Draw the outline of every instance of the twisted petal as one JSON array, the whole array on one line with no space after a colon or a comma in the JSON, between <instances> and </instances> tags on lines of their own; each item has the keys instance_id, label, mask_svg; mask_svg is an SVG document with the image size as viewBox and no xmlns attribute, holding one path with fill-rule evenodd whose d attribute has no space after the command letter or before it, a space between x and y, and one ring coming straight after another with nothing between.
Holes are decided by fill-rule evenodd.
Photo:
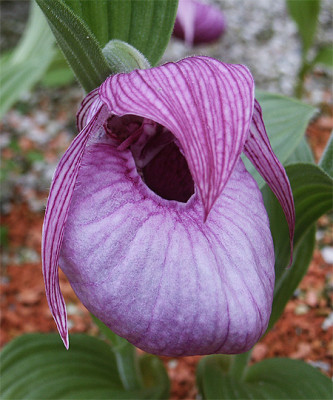
<instances>
[{"instance_id":1,"label":"twisted petal","mask_svg":"<svg viewBox=\"0 0 333 400\"><path fill-rule=\"evenodd\" d=\"M176 63L171 63L148 70L136 70L129 74L119 74L108 78L100 88L100 98L108 107L111 114L121 115L130 114L138 115L155 121L169 129L178 140L187 162L193 179L197 187L204 206L204 218L206 218L215 201L221 193L243 149L247 136L253 111L254 91L253 78L246 67L239 65L224 64L216 60L205 57L191 57Z\"/></svg>"},{"instance_id":2,"label":"twisted petal","mask_svg":"<svg viewBox=\"0 0 333 400\"><path fill-rule=\"evenodd\" d=\"M102 106L97 111L86 127L74 140L71 145L62 158L58 165L53 178L44 219L43 229L42 250L43 273L48 303L60 334L65 345L68 349L68 335L66 310L64 300L60 290L58 271L58 264L59 254L63 238L64 228L79 167L90 133L94 130L98 130L101 120L105 119Z\"/></svg>"},{"instance_id":3,"label":"twisted petal","mask_svg":"<svg viewBox=\"0 0 333 400\"><path fill-rule=\"evenodd\" d=\"M87 95L82 102L79 110L77 114L77 127L79 132L81 132L95 115L103 104L100 100L98 90L100 89L96 88Z\"/></svg>"},{"instance_id":4,"label":"twisted petal","mask_svg":"<svg viewBox=\"0 0 333 400\"><path fill-rule=\"evenodd\" d=\"M262 111L259 104L255 99L254 111L249 136L244 147L244 153L254 165L258 171L266 181L279 201L284 211L289 228L290 242L291 251L290 258L290 264L291 266L293 255L293 242L295 222L295 211L293 198L289 180L284 168L277 158L272 149L268 138L262 117Z\"/></svg>"},{"instance_id":5,"label":"twisted petal","mask_svg":"<svg viewBox=\"0 0 333 400\"><path fill-rule=\"evenodd\" d=\"M148 352L169 355L180 355L241 352L250 349L265 331L270 314L274 281L274 256L268 221L262 201L261 194L255 182L245 169L242 162L238 161L233 173L204 223L201 216L202 203L197 195L193 195L188 203L167 201L156 195L145 185L137 172L132 156L129 151L120 152L105 139L88 147L83 157L67 221L61 254L60 265L83 304L117 333Z\"/></svg>"}]
</instances>

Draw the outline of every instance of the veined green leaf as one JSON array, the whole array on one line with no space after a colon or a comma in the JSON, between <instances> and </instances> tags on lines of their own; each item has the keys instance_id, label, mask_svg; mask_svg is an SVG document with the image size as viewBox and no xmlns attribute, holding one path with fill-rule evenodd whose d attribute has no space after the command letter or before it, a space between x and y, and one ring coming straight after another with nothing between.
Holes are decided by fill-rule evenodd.
<instances>
[{"instance_id":1,"label":"veined green leaf","mask_svg":"<svg viewBox=\"0 0 333 400\"><path fill-rule=\"evenodd\" d=\"M148 354L144 354L139 360L145 388L146 388L146 399L168 399L170 391L170 383L168 375L164 366L162 362L158 357Z\"/></svg>"},{"instance_id":2,"label":"veined green leaf","mask_svg":"<svg viewBox=\"0 0 333 400\"><path fill-rule=\"evenodd\" d=\"M173 28L178 4L178 0L114 0L110 1L104 0L97 1L85 0L63 0L88 26L102 48L111 40L116 39L121 40L130 44L140 51L148 60L152 66L156 65L160 59L169 41Z\"/></svg>"},{"instance_id":3,"label":"veined green leaf","mask_svg":"<svg viewBox=\"0 0 333 400\"><path fill-rule=\"evenodd\" d=\"M298 100L280 95L261 91L256 91L256 97L262 107L263 113L263 117L268 135L273 149L279 160L283 163L293 154L305 133L306 128L310 120L316 112L315 108Z\"/></svg>"},{"instance_id":4,"label":"veined green leaf","mask_svg":"<svg viewBox=\"0 0 333 400\"><path fill-rule=\"evenodd\" d=\"M88 92L99 86L110 74L119 72L119 67L112 71L101 50L110 40L117 39L128 43L140 51L152 65L156 65L163 53L171 36L177 9L177 0L143 0L139 1L133 0L114 0L110 1L102 0L97 1L87 0L36 0L47 18L50 26L58 42L70 65L82 86Z\"/></svg>"},{"instance_id":5,"label":"veined green leaf","mask_svg":"<svg viewBox=\"0 0 333 400\"><path fill-rule=\"evenodd\" d=\"M281 163L285 164L288 159L295 152L305 133L306 128L311 118L316 111L316 109L297 100L279 95L260 91L256 91L256 97L260 104L263 111L263 117L268 135L273 149ZM246 167L258 182L260 189L264 186L265 182L248 159L244 155L244 160Z\"/></svg>"},{"instance_id":6,"label":"veined green leaf","mask_svg":"<svg viewBox=\"0 0 333 400\"><path fill-rule=\"evenodd\" d=\"M250 385L255 385L259 384L262 393L264 394L266 390L272 392L272 399L327 399L331 398L332 392L332 388L330 379L315 368L302 361L285 358L274 358L265 360L250 367L245 377L245 381Z\"/></svg>"},{"instance_id":7,"label":"veined green leaf","mask_svg":"<svg viewBox=\"0 0 333 400\"><path fill-rule=\"evenodd\" d=\"M10 107L20 96L24 92L30 89L41 77L45 72L53 57L54 53L54 39L46 20L36 4L32 2L30 10L30 14L28 23L20 42L14 51L7 55L2 56L0 62L1 66L0 83L1 96L0 97L0 119Z\"/></svg>"},{"instance_id":8,"label":"veined green leaf","mask_svg":"<svg viewBox=\"0 0 333 400\"><path fill-rule=\"evenodd\" d=\"M320 0L287 0L287 4L289 12L291 16L294 20L298 27L299 33L301 37L303 45L303 53L305 57L312 44L314 39L315 34L318 21L318 17L320 8Z\"/></svg>"},{"instance_id":9,"label":"veined green leaf","mask_svg":"<svg viewBox=\"0 0 333 400\"><path fill-rule=\"evenodd\" d=\"M294 264L288 271L286 268L288 264L290 251L288 229L280 204L272 193L267 185L262 190L264 200L270 221L270 226L274 243L276 264L275 265L275 271L276 277L273 310L270 323L270 328L280 315L285 305L296 288L304 275L310 262L313 249L313 232L308 233L311 228L318 218L332 208L332 195L333 181L324 171L314 164L298 163L286 167L286 171L288 175L291 185L295 202L296 218L294 245L295 251Z\"/></svg>"},{"instance_id":10,"label":"veined green leaf","mask_svg":"<svg viewBox=\"0 0 333 400\"><path fill-rule=\"evenodd\" d=\"M308 143L307 142L305 137L303 137L293 153L291 154L285 163L285 165L293 164L301 162L310 163L314 163L314 159L312 151Z\"/></svg>"},{"instance_id":11,"label":"veined green leaf","mask_svg":"<svg viewBox=\"0 0 333 400\"><path fill-rule=\"evenodd\" d=\"M284 358L277 358L269 359L253 365L247 369L244 379L240 379L230 375L224 370L216 356L207 356L200 361L198 369L200 376L198 376L199 388L203 399L211 400L216 399L222 400L239 399L295 400L306 399L330 399L332 392L330 379L311 366L301 361Z\"/></svg>"},{"instance_id":12,"label":"veined green leaf","mask_svg":"<svg viewBox=\"0 0 333 400\"><path fill-rule=\"evenodd\" d=\"M282 313L286 305L306 273L312 258L315 245L315 234L316 230L313 225L301 240L294 253L293 262L290 268L283 268L277 260L276 263L276 268L279 272L279 276L276 279L273 304L269 324L267 331L271 329L278 320Z\"/></svg>"},{"instance_id":13,"label":"veined green leaf","mask_svg":"<svg viewBox=\"0 0 333 400\"><path fill-rule=\"evenodd\" d=\"M333 50L332 46L326 46L328 47L324 47L318 50L318 52L311 64L313 65L320 64L324 65L330 68L333 68Z\"/></svg>"},{"instance_id":14,"label":"veined green leaf","mask_svg":"<svg viewBox=\"0 0 333 400\"><path fill-rule=\"evenodd\" d=\"M56 87L69 84L75 80L73 72L69 66L64 56L60 50L56 48L55 54L52 61L43 77L42 76L41 84L48 87Z\"/></svg>"},{"instance_id":15,"label":"veined green leaf","mask_svg":"<svg viewBox=\"0 0 333 400\"><path fill-rule=\"evenodd\" d=\"M10 107L20 96L24 91L29 89L35 82L39 77L39 72L36 74L35 63L27 61L23 66L22 64L16 65L8 65L4 68L1 69L0 85L1 89L0 104L0 117L2 117ZM38 76L34 76L35 74Z\"/></svg>"},{"instance_id":16,"label":"veined green leaf","mask_svg":"<svg viewBox=\"0 0 333 400\"><path fill-rule=\"evenodd\" d=\"M142 359L142 370L149 375L145 381L149 381L143 389L133 390L125 390L122 384L117 367L115 356L109 345L98 339L85 335L71 335L71 348L66 352L57 334L28 334L17 338L4 347L1 354L1 399L7 399L77 399L129 399L166 398L168 394L168 378L163 374L159 360L155 362L155 356L149 361ZM154 367L158 368L153 371Z\"/></svg>"},{"instance_id":17,"label":"veined green leaf","mask_svg":"<svg viewBox=\"0 0 333 400\"><path fill-rule=\"evenodd\" d=\"M319 162L319 166L331 177L333 178L333 133L332 133L328 142L325 149L321 159Z\"/></svg>"},{"instance_id":18,"label":"veined green leaf","mask_svg":"<svg viewBox=\"0 0 333 400\"><path fill-rule=\"evenodd\" d=\"M43 52L49 49L53 50L52 47L54 40L49 28L46 20L39 8L34 1L31 2L29 19L26 28L18 45L12 54L11 61L14 64L24 63L27 59L34 60L38 60L43 54Z\"/></svg>"},{"instance_id":19,"label":"veined green leaf","mask_svg":"<svg viewBox=\"0 0 333 400\"><path fill-rule=\"evenodd\" d=\"M95 37L86 24L64 3L60 0L37 0L37 2L47 18L50 26L58 42L70 65L82 86L88 92L99 86L111 72L100 47Z\"/></svg>"}]
</instances>

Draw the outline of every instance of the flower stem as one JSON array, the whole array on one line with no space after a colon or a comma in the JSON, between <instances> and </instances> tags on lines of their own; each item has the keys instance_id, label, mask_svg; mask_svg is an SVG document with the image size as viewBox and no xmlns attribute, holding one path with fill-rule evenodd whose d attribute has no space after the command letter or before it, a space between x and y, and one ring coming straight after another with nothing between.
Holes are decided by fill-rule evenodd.
<instances>
[{"instance_id":1,"label":"flower stem","mask_svg":"<svg viewBox=\"0 0 333 400\"><path fill-rule=\"evenodd\" d=\"M123 343L117 345L113 347L117 363L118 371L122 382L126 390L133 390L138 389L143 387L143 383L141 373L139 368L138 359L135 347L122 338L118 337Z\"/></svg>"},{"instance_id":2,"label":"flower stem","mask_svg":"<svg viewBox=\"0 0 333 400\"><path fill-rule=\"evenodd\" d=\"M252 351L252 349L247 352L240 354L234 356L231 363L229 371L229 375L237 379L238 380L242 380L245 374L245 372L248 366L248 363L250 359Z\"/></svg>"},{"instance_id":3,"label":"flower stem","mask_svg":"<svg viewBox=\"0 0 333 400\"><path fill-rule=\"evenodd\" d=\"M115 355L119 375L123 385L126 390L134 390L143 388L143 382L141 372L139 366L138 359L135 347L132 345L125 339L117 335L113 332L103 323L96 317L92 313L91 315L93 320L98 327L101 333L110 341L112 345L112 349Z\"/></svg>"},{"instance_id":4,"label":"flower stem","mask_svg":"<svg viewBox=\"0 0 333 400\"><path fill-rule=\"evenodd\" d=\"M304 57L303 56L301 68L298 72L296 83L294 91L295 96L300 99L303 97L304 91L304 85L306 76L309 72L311 68L311 64L307 62L306 58Z\"/></svg>"}]
</instances>

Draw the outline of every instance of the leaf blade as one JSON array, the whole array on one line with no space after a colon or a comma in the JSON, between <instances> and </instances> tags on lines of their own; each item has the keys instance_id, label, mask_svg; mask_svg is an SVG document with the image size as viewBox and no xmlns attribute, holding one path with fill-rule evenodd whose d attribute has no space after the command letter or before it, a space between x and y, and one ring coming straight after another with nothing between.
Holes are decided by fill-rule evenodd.
<instances>
[{"instance_id":1,"label":"leaf blade","mask_svg":"<svg viewBox=\"0 0 333 400\"><path fill-rule=\"evenodd\" d=\"M331 134L331 135L326 146L324 150L324 152L319 162L319 166L332 178L333 178L333 134Z\"/></svg>"},{"instance_id":2,"label":"leaf blade","mask_svg":"<svg viewBox=\"0 0 333 400\"><path fill-rule=\"evenodd\" d=\"M287 4L289 12L291 16L294 20L298 27L299 33L301 37L303 45L303 53L305 57L311 46L313 42L317 26L320 7L320 0L287 0Z\"/></svg>"},{"instance_id":3,"label":"leaf blade","mask_svg":"<svg viewBox=\"0 0 333 400\"><path fill-rule=\"evenodd\" d=\"M42 13L34 2L32 2L30 10L29 20L19 44L11 54L6 54L2 56L0 61L1 65L0 84L1 89L0 104L0 118L4 115L9 108L13 105L24 91L28 91L40 78L44 73L50 64L54 54L54 38Z\"/></svg>"},{"instance_id":4,"label":"leaf blade","mask_svg":"<svg viewBox=\"0 0 333 400\"><path fill-rule=\"evenodd\" d=\"M148 385L142 389L134 390L124 390L117 368L116 360L111 348L104 341L82 334L71 336L71 350L65 351L57 334L28 334L17 338L5 346L1 353L1 371L2 375L1 390L1 398L8 399L26 398L31 399L89 399L93 398L104 399L116 398L123 399L165 398L166 390L166 382L155 374ZM157 357L151 356L153 361Z\"/></svg>"},{"instance_id":5,"label":"leaf blade","mask_svg":"<svg viewBox=\"0 0 333 400\"><path fill-rule=\"evenodd\" d=\"M279 318L283 311L287 303L302 279L305 275L311 261L315 245L315 229L313 226L301 241L294 254L294 258L292 266L288 269L285 269L280 273L275 285L272 311L268 327L267 332L272 328Z\"/></svg>"},{"instance_id":6,"label":"leaf blade","mask_svg":"<svg viewBox=\"0 0 333 400\"><path fill-rule=\"evenodd\" d=\"M315 57L311 63L313 65L321 64L332 69L333 67L333 49L331 46L327 46L320 49L318 51Z\"/></svg>"},{"instance_id":7,"label":"leaf blade","mask_svg":"<svg viewBox=\"0 0 333 400\"><path fill-rule=\"evenodd\" d=\"M296 214L296 219L294 243L295 252L294 265L290 269L286 270L288 264L290 247L288 241L288 228L281 207L267 185L262 190L265 206L269 216L275 251L275 273L276 277L273 307L269 328L270 329L276 321L282 312L288 300L304 275L310 262L313 249L313 232L308 234L311 228L318 218L330 210L332 206L332 194L333 181L329 176L316 165L307 163L299 163L286 166L286 169L291 185L294 198Z\"/></svg>"},{"instance_id":8,"label":"leaf blade","mask_svg":"<svg viewBox=\"0 0 333 400\"><path fill-rule=\"evenodd\" d=\"M244 379L240 379L229 375L222 365L219 364L219 359L213 356L205 356L199 363L200 376L198 377L201 382L199 386L201 394L204 399L226 399L265 399L269 400L274 399L278 400L309 399L318 398L325 399L329 399L331 395L331 384L330 379L311 366L301 361L284 358L274 358L265 360L255 364L248 368Z\"/></svg>"},{"instance_id":9,"label":"leaf blade","mask_svg":"<svg viewBox=\"0 0 333 400\"><path fill-rule=\"evenodd\" d=\"M62 1L38 0L36 1L46 16L50 26L65 56L78 79L86 91L89 92L99 86L111 72L103 55L100 47L95 37L84 22Z\"/></svg>"},{"instance_id":10,"label":"leaf blade","mask_svg":"<svg viewBox=\"0 0 333 400\"><path fill-rule=\"evenodd\" d=\"M142 1L130 0L125 1L119 0L107 1L103 0L96 2L81 0L77 1L67 0L66 4L83 19L96 38L100 46L104 47L110 40L117 39L128 43L136 48L147 58L151 65L156 65L162 56L171 36L174 24L178 4L178 0L140 0ZM79 8L77 3L81 3Z\"/></svg>"}]
</instances>

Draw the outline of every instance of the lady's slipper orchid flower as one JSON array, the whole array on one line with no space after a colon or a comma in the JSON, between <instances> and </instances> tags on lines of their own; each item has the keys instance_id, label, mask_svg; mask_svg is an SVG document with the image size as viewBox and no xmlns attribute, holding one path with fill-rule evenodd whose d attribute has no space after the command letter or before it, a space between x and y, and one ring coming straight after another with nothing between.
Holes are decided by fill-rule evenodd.
<instances>
[{"instance_id":1,"label":"lady's slipper orchid flower","mask_svg":"<svg viewBox=\"0 0 333 400\"><path fill-rule=\"evenodd\" d=\"M207 57L192 57L155 68L111 76L85 98L78 114L78 127L80 132L62 158L55 172L48 201L43 230L43 270L48 301L62 339L68 348L67 318L64 300L59 287L58 264L67 276L76 294L86 307L116 333L145 351L172 356L217 353L238 353L250 349L265 331L270 316L274 284L274 254L268 219L257 184L245 168L240 156L243 151L266 180L281 203L288 222L292 241L294 225L294 205L288 178L272 150L266 134L259 105L254 98L253 77L245 66L226 64Z\"/></svg>"},{"instance_id":2,"label":"lady's slipper orchid flower","mask_svg":"<svg viewBox=\"0 0 333 400\"><path fill-rule=\"evenodd\" d=\"M198 44L214 42L225 32L226 26L224 17L219 8L212 4L208 4L198 0L179 0L179 2L176 19L174 27L173 35L178 38L183 39L188 46L192 46Z\"/></svg>"}]
</instances>

